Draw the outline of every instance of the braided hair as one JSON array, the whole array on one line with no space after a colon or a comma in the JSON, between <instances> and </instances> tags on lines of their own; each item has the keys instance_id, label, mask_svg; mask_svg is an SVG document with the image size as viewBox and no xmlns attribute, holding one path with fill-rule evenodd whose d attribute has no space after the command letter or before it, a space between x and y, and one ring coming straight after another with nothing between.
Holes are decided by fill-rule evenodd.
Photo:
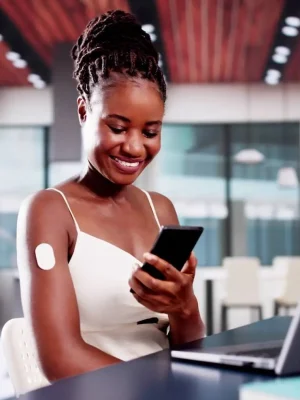
<instances>
[{"instance_id":1,"label":"braided hair","mask_svg":"<svg viewBox=\"0 0 300 400\"><path fill-rule=\"evenodd\" d=\"M164 103L166 99L166 85L162 71L158 64L158 53L155 49L151 41L149 34L143 31L141 26L133 15L120 10L114 10L97 17L90 21L72 49L72 57L74 61L74 77L77 81L77 90L82 95L86 95L89 101L92 89L97 83L103 82L109 78L110 72L118 72L128 77L136 77L149 80L156 83Z\"/></svg>"}]
</instances>

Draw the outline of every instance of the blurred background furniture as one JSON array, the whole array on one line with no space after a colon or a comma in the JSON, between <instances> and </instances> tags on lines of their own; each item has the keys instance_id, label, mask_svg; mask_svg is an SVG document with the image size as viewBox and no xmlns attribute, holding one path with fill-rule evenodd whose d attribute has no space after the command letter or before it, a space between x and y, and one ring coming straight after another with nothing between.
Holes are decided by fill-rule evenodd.
<instances>
[{"instance_id":1,"label":"blurred background furniture","mask_svg":"<svg viewBox=\"0 0 300 400\"><path fill-rule=\"evenodd\" d=\"M17 396L32 390L49 385L48 381L43 374L38 366L37 357L33 340L29 327L27 326L24 318L16 318L8 321L3 327L1 335L1 342L2 350L9 375Z\"/></svg>"},{"instance_id":2,"label":"blurred background furniture","mask_svg":"<svg viewBox=\"0 0 300 400\"><path fill-rule=\"evenodd\" d=\"M259 274L260 262L258 258L252 257L226 257L223 262L223 265L227 272L225 283L226 289L226 295L222 302L221 309L221 331L227 330L228 310L234 308L241 308L250 309L252 313L252 323L257 317L260 321L262 318L262 307L260 297L260 291ZM253 311L256 311L256 317L253 317Z\"/></svg>"},{"instance_id":3,"label":"blurred background furniture","mask_svg":"<svg viewBox=\"0 0 300 400\"><path fill-rule=\"evenodd\" d=\"M278 315L283 308L285 314L289 314L290 310L296 307L300 298L300 257L276 257L273 264L275 269L282 270L285 275L282 290L281 295L274 299L274 315Z\"/></svg>"},{"instance_id":4,"label":"blurred background furniture","mask_svg":"<svg viewBox=\"0 0 300 400\"><path fill-rule=\"evenodd\" d=\"M218 316L219 304L224 296L219 291L223 292L224 282L228 273L227 269L222 266L208 266L199 268L196 275L194 283L194 287L205 322L207 335L220 332L218 324L219 318ZM272 317L273 313L273 307L274 291L279 294L285 274L283 270L274 268L270 265L261 265L259 269L259 277L260 283L263 289L262 291L264 296L264 317Z\"/></svg>"}]
</instances>

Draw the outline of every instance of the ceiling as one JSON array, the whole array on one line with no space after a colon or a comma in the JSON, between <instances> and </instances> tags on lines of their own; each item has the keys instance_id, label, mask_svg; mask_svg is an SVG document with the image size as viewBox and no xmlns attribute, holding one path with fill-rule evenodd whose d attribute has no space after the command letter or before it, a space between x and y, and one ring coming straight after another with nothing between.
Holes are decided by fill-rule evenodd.
<instances>
[{"instance_id":1,"label":"ceiling","mask_svg":"<svg viewBox=\"0 0 300 400\"><path fill-rule=\"evenodd\" d=\"M261 79L278 20L283 6L283 0L272 0L272 6L270 10L270 1L252 0L250 8L246 3L238 0L226 1L215 0L189 1L175 0L173 1L158 1L159 12L164 21L162 28L165 41L167 55L170 65L171 79L176 82L234 82L257 81Z\"/></svg>"},{"instance_id":2,"label":"ceiling","mask_svg":"<svg viewBox=\"0 0 300 400\"><path fill-rule=\"evenodd\" d=\"M295 6L297 0L79 0L0 0L0 26L5 28L3 32L3 39L0 43L0 86L25 86L30 84L27 79L29 73L38 73L47 82L51 82L51 69L54 50L57 43L64 42L74 42L90 19L108 10L117 8L134 12L142 23L153 23L157 37L155 43L162 54L165 72L169 81L177 83L263 82L266 67L277 68L282 72L283 81L300 82L300 36L288 38L280 36L283 18L291 10L287 8L293 6L293 11L300 15L300 4ZM289 46L292 51L285 65L272 65L272 54L274 47L283 44ZM9 49L16 51L28 62L28 68L18 69L4 56Z\"/></svg>"}]
</instances>

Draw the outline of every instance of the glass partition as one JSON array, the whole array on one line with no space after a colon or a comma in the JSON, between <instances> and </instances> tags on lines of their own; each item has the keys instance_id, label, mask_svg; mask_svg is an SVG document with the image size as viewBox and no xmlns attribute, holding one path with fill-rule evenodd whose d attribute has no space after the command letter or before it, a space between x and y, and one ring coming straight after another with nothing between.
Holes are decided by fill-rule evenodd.
<instances>
[{"instance_id":1,"label":"glass partition","mask_svg":"<svg viewBox=\"0 0 300 400\"><path fill-rule=\"evenodd\" d=\"M194 124L184 125L166 124L163 129L162 138L162 149L153 170L155 175L153 180L155 189L171 198L175 205L182 224L204 225L205 231L196 249L199 265L212 266L221 265L224 256L254 256L259 257L263 265L271 265L274 257L285 255L300 255L299 208L299 188L297 184L292 187L284 186L279 178L282 168L292 168L299 178L299 123L253 123L251 124L216 124L198 125ZM264 159L259 163L236 161L236 155L242 150L251 148L259 151Z\"/></svg>"},{"instance_id":2,"label":"glass partition","mask_svg":"<svg viewBox=\"0 0 300 400\"><path fill-rule=\"evenodd\" d=\"M46 169L45 154L45 129L40 127L0 127L0 268L16 267L16 244L15 246L17 216L20 205L24 198L33 193L43 188L45 184Z\"/></svg>"}]
</instances>

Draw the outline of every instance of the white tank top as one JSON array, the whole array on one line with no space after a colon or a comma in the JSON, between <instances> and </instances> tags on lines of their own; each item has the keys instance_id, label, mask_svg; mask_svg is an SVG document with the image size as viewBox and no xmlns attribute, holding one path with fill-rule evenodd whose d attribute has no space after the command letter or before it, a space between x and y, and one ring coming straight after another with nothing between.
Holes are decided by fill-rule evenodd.
<instances>
[{"instance_id":1,"label":"white tank top","mask_svg":"<svg viewBox=\"0 0 300 400\"><path fill-rule=\"evenodd\" d=\"M168 319L167 315L153 312L138 303L130 292L130 288L128 282L135 264L142 265L134 256L122 249L106 241L81 231L65 195L59 190L52 188L62 196L74 221L77 232L77 239L74 252L69 262L69 266L75 290L79 310L81 335L85 342L113 356L125 361L139 357L167 348L169 344L165 331L168 325ZM151 198L148 192L144 192L148 199L159 228L160 224Z\"/></svg>"}]
</instances>

